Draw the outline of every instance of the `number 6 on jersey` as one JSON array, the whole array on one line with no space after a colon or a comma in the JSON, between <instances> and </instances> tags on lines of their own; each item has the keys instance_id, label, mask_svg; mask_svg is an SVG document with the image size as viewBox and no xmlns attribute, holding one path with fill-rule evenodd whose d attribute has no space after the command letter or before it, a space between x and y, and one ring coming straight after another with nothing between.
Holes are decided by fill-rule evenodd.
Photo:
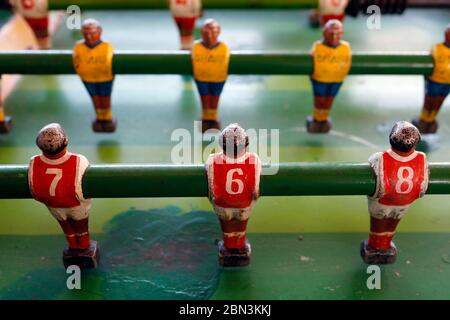
<instances>
[{"instance_id":1,"label":"number 6 on jersey","mask_svg":"<svg viewBox=\"0 0 450 320\"><path fill-rule=\"evenodd\" d=\"M235 195L240 194L242 193L244 189L244 185L242 180L238 179L233 179L233 175L237 172L237 175L243 176L243 172L241 168L236 168L238 169L233 169L228 171L226 179L226 192L231 195ZM233 183L237 184L237 190L233 191L232 185Z\"/></svg>"}]
</instances>

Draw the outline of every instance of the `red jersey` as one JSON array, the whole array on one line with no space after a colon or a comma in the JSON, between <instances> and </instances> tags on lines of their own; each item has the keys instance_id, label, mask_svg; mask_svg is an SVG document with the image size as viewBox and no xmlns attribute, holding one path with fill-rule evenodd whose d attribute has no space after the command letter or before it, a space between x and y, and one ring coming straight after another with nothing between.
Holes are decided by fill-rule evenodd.
<instances>
[{"instance_id":1,"label":"red jersey","mask_svg":"<svg viewBox=\"0 0 450 320\"><path fill-rule=\"evenodd\" d=\"M382 153L380 161L380 172L382 175L378 177L381 188L384 191L378 201L380 203L384 205L397 206L402 206L410 204L421 196L426 190L428 182L428 167L425 154L421 152L416 151L409 156L403 157L395 153L391 149Z\"/></svg>"},{"instance_id":2,"label":"red jersey","mask_svg":"<svg viewBox=\"0 0 450 320\"><path fill-rule=\"evenodd\" d=\"M223 153L218 153L211 156L208 161L209 168L208 175L210 190L214 198L214 204L220 207L227 208L246 208L250 206L254 197L254 193L259 191L259 180L261 169L260 161L258 157L255 153L247 153L243 157L236 159L227 158Z\"/></svg>"},{"instance_id":3,"label":"red jersey","mask_svg":"<svg viewBox=\"0 0 450 320\"><path fill-rule=\"evenodd\" d=\"M59 159L51 159L47 158L43 155L38 155L33 157L30 162L29 173L29 180L30 190L35 199L43 203L47 206L53 208L73 208L80 205L81 182L78 176L84 173L86 165L80 166L80 162L88 162L84 157L76 154L67 153Z\"/></svg>"}]
</instances>

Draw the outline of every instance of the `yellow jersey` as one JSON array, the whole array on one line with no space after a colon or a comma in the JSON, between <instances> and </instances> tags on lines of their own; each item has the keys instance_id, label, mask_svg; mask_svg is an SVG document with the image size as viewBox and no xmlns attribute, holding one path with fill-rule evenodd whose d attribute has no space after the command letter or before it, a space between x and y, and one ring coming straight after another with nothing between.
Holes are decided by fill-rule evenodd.
<instances>
[{"instance_id":1,"label":"yellow jersey","mask_svg":"<svg viewBox=\"0 0 450 320\"><path fill-rule=\"evenodd\" d=\"M196 80L204 82L223 82L227 80L230 55L230 49L226 44L222 42L217 46L211 49L207 48L198 40L193 47L191 56L192 60L194 77Z\"/></svg>"},{"instance_id":2,"label":"yellow jersey","mask_svg":"<svg viewBox=\"0 0 450 320\"><path fill-rule=\"evenodd\" d=\"M351 66L352 57L351 56L351 48L348 42L345 41L341 41L340 45L335 48L323 44L321 40L314 43L311 53L313 58L313 70L312 79L321 82L331 83L332 82L343 82L349 71Z\"/></svg>"},{"instance_id":3,"label":"yellow jersey","mask_svg":"<svg viewBox=\"0 0 450 320\"><path fill-rule=\"evenodd\" d=\"M75 45L73 52L73 61L75 69L83 81L96 83L103 82L112 81L114 77L112 71L113 47L107 42L102 42L93 48L88 47L82 40Z\"/></svg>"},{"instance_id":4,"label":"yellow jersey","mask_svg":"<svg viewBox=\"0 0 450 320\"><path fill-rule=\"evenodd\" d=\"M429 79L437 83L450 84L450 48L443 43L441 43L434 45L431 52L434 62L434 68L432 73Z\"/></svg>"}]
</instances>

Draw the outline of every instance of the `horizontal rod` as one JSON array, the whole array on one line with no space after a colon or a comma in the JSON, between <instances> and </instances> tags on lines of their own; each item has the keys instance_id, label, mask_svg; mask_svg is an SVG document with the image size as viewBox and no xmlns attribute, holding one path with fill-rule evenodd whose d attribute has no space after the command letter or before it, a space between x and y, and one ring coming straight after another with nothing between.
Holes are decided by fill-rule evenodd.
<instances>
[{"instance_id":1,"label":"horizontal rod","mask_svg":"<svg viewBox=\"0 0 450 320\"><path fill-rule=\"evenodd\" d=\"M168 0L49 0L49 9L65 9L71 5L78 5L82 10L103 9L164 9L168 7ZM314 8L318 6L318 0L202 0L203 7L207 9L232 9L259 8L263 9L288 8Z\"/></svg>"},{"instance_id":2,"label":"horizontal rod","mask_svg":"<svg viewBox=\"0 0 450 320\"><path fill-rule=\"evenodd\" d=\"M49 9L65 9L71 5L77 5L83 10L103 10L118 9L122 10L127 9L164 9L168 7L167 0L49 0ZM202 0L203 7L207 9L290 9L309 9L318 7L318 0ZM450 4L448 0L408 0L407 7L416 7L429 8L436 7L449 8Z\"/></svg>"},{"instance_id":3,"label":"horizontal rod","mask_svg":"<svg viewBox=\"0 0 450 320\"><path fill-rule=\"evenodd\" d=\"M306 52L293 53L289 52L236 51L231 54L229 73L236 75L308 75L312 73L312 60L310 54ZM169 74L192 75L192 67L189 53L180 51L117 51L114 56L113 63L113 73L118 74ZM350 74L358 75L366 74L425 75L431 74L433 66L432 57L426 52L408 53L354 53ZM61 51L38 51L26 50L24 51L7 51L0 52L0 74L75 74L72 59L72 51L67 50Z\"/></svg>"},{"instance_id":4,"label":"horizontal rod","mask_svg":"<svg viewBox=\"0 0 450 320\"><path fill-rule=\"evenodd\" d=\"M84 196L92 198L132 198L155 197L207 197L207 185L205 171L203 165L122 165L93 165L87 170L83 179ZM261 195L266 196L301 196L324 195L369 195L373 193L375 186L375 182L371 169L367 163L281 163L277 175L261 175ZM27 174L28 170L27 166L13 165L2 165L0 169L0 199L20 199L31 198L28 186ZM427 194L450 194L450 163L431 163L430 168L431 177Z\"/></svg>"}]
</instances>

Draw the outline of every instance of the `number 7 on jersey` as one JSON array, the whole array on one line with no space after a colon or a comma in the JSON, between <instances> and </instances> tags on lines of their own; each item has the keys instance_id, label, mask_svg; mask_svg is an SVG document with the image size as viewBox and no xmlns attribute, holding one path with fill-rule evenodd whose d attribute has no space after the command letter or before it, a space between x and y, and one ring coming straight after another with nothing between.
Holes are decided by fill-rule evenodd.
<instances>
[{"instance_id":1,"label":"number 7 on jersey","mask_svg":"<svg viewBox=\"0 0 450 320\"><path fill-rule=\"evenodd\" d=\"M56 188L59 181L61 180L62 176L62 169L54 168L49 168L46 170L46 174L51 174L55 175L50 185L49 192L50 196L55 197L56 195Z\"/></svg>"}]
</instances>

